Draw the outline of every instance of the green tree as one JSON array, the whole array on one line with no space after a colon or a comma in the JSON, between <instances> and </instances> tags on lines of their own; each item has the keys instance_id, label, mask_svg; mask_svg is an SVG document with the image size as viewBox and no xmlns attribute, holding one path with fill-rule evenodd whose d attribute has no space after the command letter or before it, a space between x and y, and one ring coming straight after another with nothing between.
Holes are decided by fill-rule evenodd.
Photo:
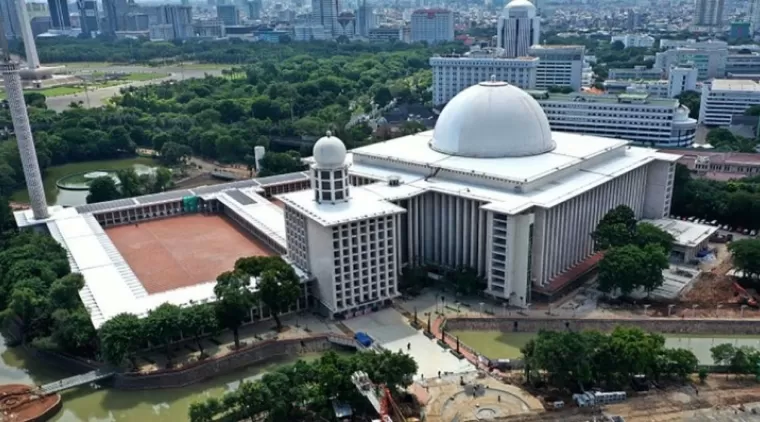
<instances>
[{"instance_id":1,"label":"green tree","mask_svg":"<svg viewBox=\"0 0 760 422\"><path fill-rule=\"evenodd\" d=\"M145 331L143 323L137 316L131 314L123 313L115 316L101 325L98 335L100 340L100 349L102 357L105 361L114 365L120 366L125 360L129 361L133 369L137 369L136 356L138 351L144 347L145 343Z\"/></svg>"},{"instance_id":2,"label":"green tree","mask_svg":"<svg viewBox=\"0 0 760 422\"><path fill-rule=\"evenodd\" d=\"M88 204L113 200L116 199L121 198L121 194L114 180L109 176L105 176L103 177L98 177L91 182L89 188L89 193L85 199Z\"/></svg>"},{"instance_id":3,"label":"green tree","mask_svg":"<svg viewBox=\"0 0 760 422\"><path fill-rule=\"evenodd\" d=\"M36 92L24 92L24 99L28 107L34 107L46 109L47 108L46 101L46 96L40 93Z\"/></svg>"},{"instance_id":4,"label":"green tree","mask_svg":"<svg viewBox=\"0 0 760 422\"><path fill-rule=\"evenodd\" d=\"M82 305L78 292L84 287L85 282L83 276L78 273L71 273L54 281L51 285L48 294L50 306L54 309L73 310Z\"/></svg>"},{"instance_id":5,"label":"green tree","mask_svg":"<svg viewBox=\"0 0 760 422\"><path fill-rule=\"evenodd\" d=\"M649 223L643 222L637 223L634 239L635 244L640 247L644 247L649 244L653 244L659 246L667 253L669 253L675 240L671 234Z\"/></svg>"},{"instance_id":6,"label":"green tree","mask_svg":"<svg viewBox=\"0 0 760 422\"><path fill-rule=\"evenodd\" d=\"M253 298L249 288L249 284L248 279L243 274L232 272L225 272L220 275L214 288L214 292L217 298L215 305L215 310L217 318L220 324L233 332L235 348L240 348L239 333L239 329L242 324L249 315L253 302Z\"/></svg>"},{"instance_id":7,"label":"green tree","mask_svg":"<svg viewBox=\"0 0 760 422\"><path fill-rule=\"evenodd\" d=\"M380 108L384 107L390 103L393 99L392 93L390 91L388 87L383 86L378 89L373 98L374 103L376 103Z\"/></svg>"},{"instance_id":8,"label":"green tree","mask_svg":"<svg viewBox=\"0 0 760 422\"><path fill-rule=\"evenodd\" d=\"M699 378L701 384L704 384L708 376L708 372L706 368L702 367L704 368L699 368L698 374L698 378Z\"/></svg>"},{"instance_id":9,"label":"green tree","mask_svg":"<svg viewBox=\"0 0 760 422\"><path fill-rule=\"evenodd\" d=\"M261 168L258 173L258 176L263 177L300 171L304 170L305 166L301 161L300 155L296 152L280 153L268 151L260 161Z\"/></svg>"},{"instance_id":10,"label":"green tree","mask_svg":"<svg viewBox=\"0 0 760 422\"><path fill-rule=\"evenodd\" d=\"M204 335L214 334L218 328L219 324L216 314L215 308L209 304L200 304L182 309L181 324L183 334L193 337L200 353L200 360L206 356L204 351L202 337Z\"/></svg>"},{"instance_id":11,"label":"green tree","mask_svg":"<svg viewBox=\"0 0 760 422\"><path fill-rule=\"evenodd\" d=\"M749 116L760 116L760 105L752 105L747 109L745 110L744 115Z\"/></svg>"},{"instance_id":12,"label":"green tree","mask_svg":"<svg viewBox=\"0 0 760 422\"><path fill-rule=\"evenodd\" d=\"M92 324L89 313L83 307L72 310L60 309L53 312L52 315L53 322L52 337L58 346L65 351L75 354L89 354L95 347L95 340L97 337L97 333Z\"/></svg>"},{"instance_id":13,"label":"green tree","mask_svg":"<svg viewBox=\"0 0 760 422\"><path fill-rule=\"evenodd\" d=\"M731 243L728 248L733 257L734 266L738 269L744 272L746 277L752 277L760 275L760 240L756 239L741 239Z\"/></svg>"},{"instance_id":14,"label":"green tree","mask_svg":"<svg viewBox=\"0 0 760 422\"><path fill-rule=\"evenodd\" d=\"M608 293L618 290L624 295L628 295L636 289L642 288L649 293L663 284L662 270L666 269L668 265L667 257L660 247L655 245L648 245L643 248L631 245L609 249L599 264L598 282L600 291Z\"/></svg>"},{"instance_id":15,"label":"green tree","mask_svg":"<svg viewBox=\"0 0 760 422\"><path fill-rule=\"evenodd\" d=\"M635 231L636 227L636 221L634 213L632 209L625 205L620 205L608 212L597 225L596 229L591 235L595 242L597 250L605 250L611 247L626 245L632 243L632 235Z\"/></svg>"},{"instance_id":16,"label":"green tree","mask_svg":"<svg viewBox=\"0 0 760 422\"><path fill-rule=\"evenodd\" d=\"M179 339L180 334L182 330L182 321L183 312L181 308L176 305L165 303L149 312L143 323L143 330L145 335L153 346L164 346L164 352L167 357L167 366L171 368L172 355L170 347L173 342Z\"/></svg>"},{"instance_id":17,"label":"green tree","mask_svg":"<svg viewBox=\"0 0 760 422\"><path fill-rule=\"evenodd\" d=\"M487 283L478 273L476 269L469 267L463 267L449 271L446 275L446 280L453 285L457 294L462 295L472 295L483 291L487 288Z\"/></svg>"},{"instance_id":18,"label":"green tree","mask_svg":"<svg viewBox=\"0 0 760 422\"><path fill-rule=\"evenodd\" d=\"M129 198L142 195L143 193L143 185L138 174L136 172L134 168L127 168L125 169L117 170L116 174L120 183L119 187L122 197Z\"/></svg>"},{"instance_id":19,"label":"green tree","mask_svg":"<svg viewBox=\"0 0 760 422\"><path fill-rule=\"evenodd\" d=\"M689 117L694 119L698 119L700 110L701 100L700 101L701 95L698 91L684 91L675 98L679 100L680 104L686 106L689 110Z\"/></svg>"},{"instance_id":20,"label":"green tree","mask_svg":"<svg viewBox=\"0 0 760 422\"><path fill-rule=\"evenodd\" d=\"M725 343L714 346L710 350L712 359L715 365L721 365L728 366L732 360L736 352L734 346L729 343Z\"/></svg>"},{"instance_id":21,"label":"green tree","mask_svg":"<svg viewBox=\"0 0 760 422\"><path fill-rule=\"evenodd\" d=\"M160 151L160 158L163 163L168 166L174 166L185 163L192 155L192 150L189 146L169 141L163 144Z\"/></svg>"},{"instance_id":22,"label":"green tree","mask_svg":"<svg viewBox=\"0 0 760 422\"><path fill-rule=\"evenodd\" d=\"M257 279L257 290L253 300L265 304L268 308L277 325L277 329L281 330L282 326L279 315L294 306L301 294L300 280L292 267L278 256L273 257L253 257L239 259L235 265L235 271Z\"/></svg>"}]
</instances>

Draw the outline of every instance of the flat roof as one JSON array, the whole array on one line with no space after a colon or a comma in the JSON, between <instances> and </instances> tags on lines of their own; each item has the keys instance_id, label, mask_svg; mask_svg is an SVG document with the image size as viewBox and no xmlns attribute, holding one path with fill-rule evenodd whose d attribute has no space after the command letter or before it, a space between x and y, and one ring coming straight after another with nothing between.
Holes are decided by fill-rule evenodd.
<instances>
[{"instance_id":1,"label":"flat roof","mask_svg":"<svg viewBox=\"0 0 760 422\"><path fill-rule=\"evenodd\" d=\"M233 212L266 235L269 238L278 244L282 250L287 250L286 232L284 212L282 208L272 203L257 193L257 188L228 190L215 194L216 198Z\"/></svg>"},{"instance_id":2,"label":"flat roof","mask_svg":"<svg viewBox=\"0 0 760 422\"><path fill-rule=\"evenodd\" d=\"M744 79L714 79L711 84L711 90L724 91L760 91L760 84L752 80Z\"/></svg>"},{"instance_id":3,"label":"flat roof","mask_svg":"<svg viewBox=\"0 0 760 422\"><path fill-rule=\"evenodd\" d=\"M680 220L667 218L653 220L643 220L654 225L671 234L675 239L676 245L692 248L697 246L715 233L718 229L717 227Z\"/></svg>"},{"instance_id":4,"label":"flat roof","mask_svg":"<svg viewBox=\"0 0 760 422\"><path fill-rule=\"evenodd\" d=\"M314 192L310 189L276 196L285 204L294 208L322 225L327 227L348 222L404 213L405 209L386 201L384 197L368 189L361 187L352 187L350 190L351 200L346 202L330 203L317 203L314 197Z\"/></svg>"},{"instance_id":5,"label":"flat roof","mask_svg":"<svg viewBox=\"0 0 760 422\"><path fill-rule=\"evenodd\" d=\"M596 103L613 104L618 104L628 106L634 105L635 106L643 105L675 107L679 105L679 101L675 99L653 97L648 94L594 94L572 93L567 94L553 93L543 90L525 90L530 94L540 103L546 101L557 101L592 104Z\"/></svg>"}]
</instances>

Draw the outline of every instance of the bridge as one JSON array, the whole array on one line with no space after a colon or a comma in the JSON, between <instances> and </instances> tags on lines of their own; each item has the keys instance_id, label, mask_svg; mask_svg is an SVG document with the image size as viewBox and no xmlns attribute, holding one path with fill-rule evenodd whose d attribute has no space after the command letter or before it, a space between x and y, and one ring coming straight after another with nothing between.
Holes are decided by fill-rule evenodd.
<instances>
[{"instance_id":1,"label":"bridge","mask_svg":"<svg viewBox=\"0 0 760 422\"><path fill-rule=\"evenodd\" d=\"M112 377L116 372L110 368L102 368L82 374L66 378L40 386L38 390L42 395L47 395L55 393L80 386L89 384Z\"/></svg>"}]
</instances>

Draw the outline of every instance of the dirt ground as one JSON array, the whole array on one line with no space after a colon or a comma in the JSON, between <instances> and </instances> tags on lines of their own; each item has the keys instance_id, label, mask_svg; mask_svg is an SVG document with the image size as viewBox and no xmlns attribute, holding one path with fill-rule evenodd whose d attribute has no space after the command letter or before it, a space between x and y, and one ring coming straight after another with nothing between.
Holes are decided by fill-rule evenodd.
<instances>
[{"instance_id":1,"label":"dirt ground","mask_svg":"<svg viewBox=\"0 0 760 422\"><path fill-rule=\"evenodd\" d=\"M191 215L146 222L133 225L124 225L106 229L107 234L134 272L147 291L152 294L215 280L220 273L231 270L238 258L252 256L269 256L274 253L261 242L245 234L224 218L220 216Z\"/></svg>"}]
</instances>

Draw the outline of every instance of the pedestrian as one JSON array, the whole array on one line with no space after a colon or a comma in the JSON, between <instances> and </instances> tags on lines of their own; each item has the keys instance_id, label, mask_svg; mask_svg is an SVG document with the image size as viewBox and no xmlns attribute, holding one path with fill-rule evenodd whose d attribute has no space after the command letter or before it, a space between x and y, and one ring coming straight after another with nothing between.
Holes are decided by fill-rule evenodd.
<instances>
[{"instance_id":1,"label":"pedestrian","mask_svg":"<svg viewBox=\"0 0 760 422\"><path fill-rule=\"evenodd\" d=\"M438 378L441 378L441 372L439 369L438 374Z\"/></svg>"},{"instance_id":2,"label":"pedestrian","mask_svg":"<svg viewBox=\"0 0 760 422\"><path fill-rule=\"evenodd\" d=\"M421 379L424 380L424 374L419 374L421 375Z\"/></svg>"},{"instance_id":3,"label":"pedestrian","mask_svg":"<svg viewBox=\"0 0 760 422\"><path fill-rule=\"evenodd\" d=\"M501 397L499 394L497 397L497 401L500 402L501 402Z\"/></svg>"},{"instance_id":4,"label":"pedestrian","mask_svg":"<svg viewBox=\"0 0 760 422\"><path fill-rule=\"evenodd\" d=\"M409 351L411 347L411 345L410 341L407 345L407 350Z\"/></svg>"}]
</instances>

